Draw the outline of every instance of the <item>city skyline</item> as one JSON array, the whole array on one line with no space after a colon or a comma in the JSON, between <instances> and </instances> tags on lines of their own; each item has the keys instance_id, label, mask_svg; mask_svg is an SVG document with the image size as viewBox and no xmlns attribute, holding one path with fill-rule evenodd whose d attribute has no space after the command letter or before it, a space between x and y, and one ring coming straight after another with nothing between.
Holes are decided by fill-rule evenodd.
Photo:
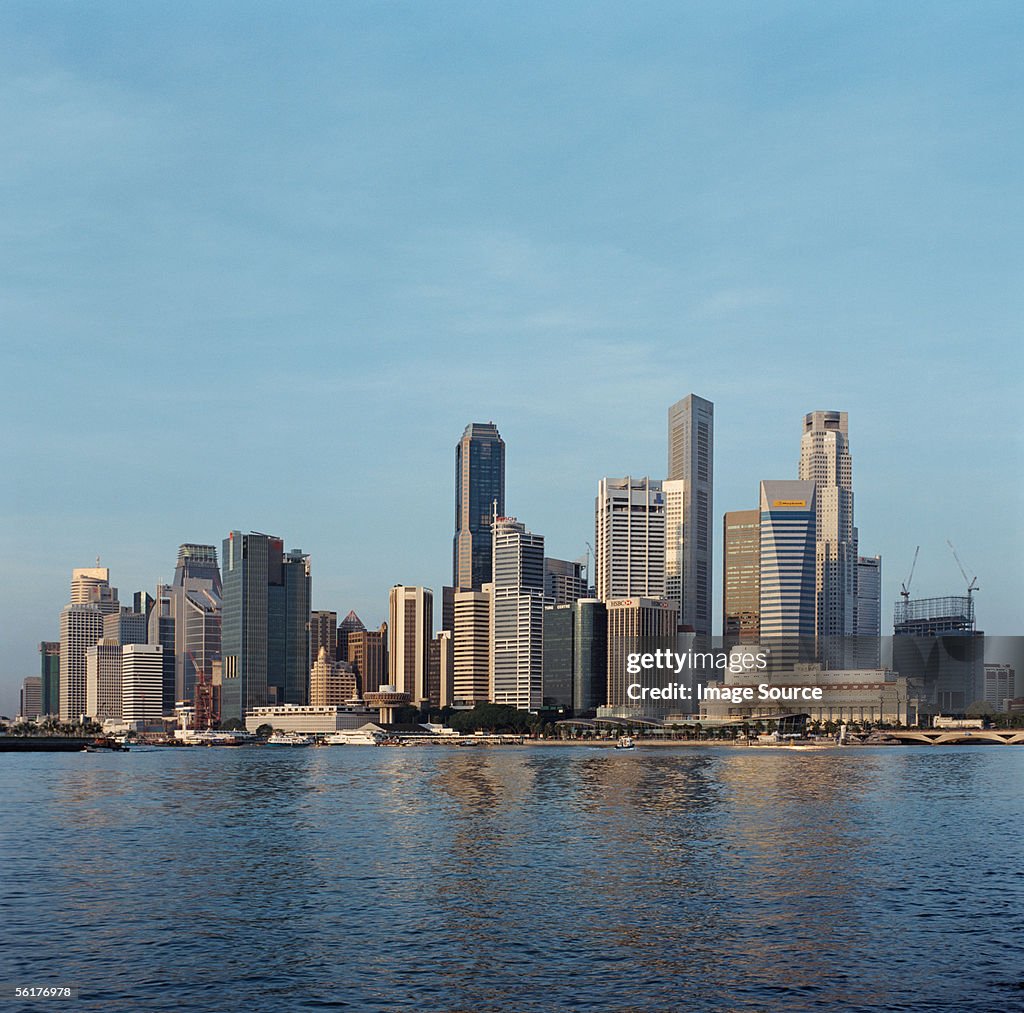
<instances>
[{"instance_id":1,"label":"city skyline","mask_svg":"<svg viewBox=\"0 0 1024 1013\"><path fill-rule=\"evenodd\" d=\"M754 506L760 479L796 479L800 420L809 411L848 412L862 549L883 556L883 625L920 543L914 595L957 594L963 584L946 538L979 577L978 619L985 632L1014 634L1023 587L1021 428L1019 187L1021 83L1012 40L1020 35L1015 8L900 7L864 19L847 9L775 10L712 7L489 12L458 6L446 20L403 6L250 20L243 40L228 8L186 12L40 6L0 10L4 125L14 156L5 166L4 320L0 525L0 712L14 713L21 679L38 673L38 642L56 640L69 569L100 557L124 595L170 581L178 544L220 544L230 529L282 532L313 555L313 607L357 612L372 629L385 617L387 588L396 582L442 589L452 568L452 448L468 421L495 421L507 446L505 512L525 519L556 559L583 555L599 478L627 474L665 480L665 410L692 390L715 404L713 631L719 628L722 514Z\"/></svg>"}]
</instances>

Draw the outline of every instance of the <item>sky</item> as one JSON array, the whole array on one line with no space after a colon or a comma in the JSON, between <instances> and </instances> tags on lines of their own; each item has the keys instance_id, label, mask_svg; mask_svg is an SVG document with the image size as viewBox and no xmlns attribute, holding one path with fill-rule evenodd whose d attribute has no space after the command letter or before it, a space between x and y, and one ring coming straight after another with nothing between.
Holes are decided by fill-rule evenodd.
<instances>
[{"instance_id":1,"label":"sky","mask_svg":"<svg viewBox=\"0 0 1024 1013\"><path fill-rule=\"evenodd\" d=\"M818 409L848 411L861 553L882 555L885 617L920 545L913 596L959 593L964 584L946 539L978 578L978 625L991 633L1021 634L1022 553L1022 139L1024 14L1018 3L435 3L8 3L0 5L0 425L0 713L15 714L22 677L38 673L38 642L56 638L73 568L102 560L123 598L171 578L179 542L220 543L230 529L270 531L312 555L313 605L381 622L390 585L450 583L455 444L468 421L496 421L507 446L507 510L545 537L548 555L576 558L593 538L593 496L602 475L665 475L667 406L691 391L716 402L714 514L756 506L759 480L796 477L803 413Z\"/></svg>"}]
</instances>

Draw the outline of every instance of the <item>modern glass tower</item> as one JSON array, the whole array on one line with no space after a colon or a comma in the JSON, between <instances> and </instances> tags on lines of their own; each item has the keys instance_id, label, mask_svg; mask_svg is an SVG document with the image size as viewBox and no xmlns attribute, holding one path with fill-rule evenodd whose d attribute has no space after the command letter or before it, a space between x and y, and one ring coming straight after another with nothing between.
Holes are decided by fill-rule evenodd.
<instances>
[{"instance_id":1,"label":"modern glass tower","mask_svg":"<svg viewBox=\"0 0 1024 1013\"><path fill-rule=\"evenodd\" d=\"M706 637L711 636L713 559L713 479L714 403L690 393L668 409L668 481L684 481L682 509L683 536L681 550L681 609L679 615L680 627Z\"/></svg>"},{"instance_id":2,"label":"modern glass tower","mask_svg":"<svg viewBox=\"0 0 1024 1013\"><path fill-rule=\"evenodd\" d=\"M492 552L491 539L491 520L493 515L503 516L505 509L505 445L494 422L468 424L455 450L455 532L453 548L453 585L457 591L478 590L491 579Z\"/></svg>"},{"instance_id":3,"label":"modern glass tower","mask_svg":"<svg viewBox=\"0 0 1024 1013\"><path fill-rule=\"evenodd\" d=\"M244 720L245 711L269 703L306 703L308 697L310 593L311 589L309 557L297 549L285 553L283 539L264 534L233 531L223 543L222 689L221 718Z\"/></svg>"},{"instance_id":4,"label":"modern glass tower","mask_svg":"<svg viewBox=\"0 0 1024 1013\"><path fill-rule=\"evenodd\" d=\"M815 561L816 525L815 483L811 481L784 481L762 481L760 494L760 640L772 651L773 661L784 667L796 661L812 661L815 653Z\"/></svg>"}]
</instances>

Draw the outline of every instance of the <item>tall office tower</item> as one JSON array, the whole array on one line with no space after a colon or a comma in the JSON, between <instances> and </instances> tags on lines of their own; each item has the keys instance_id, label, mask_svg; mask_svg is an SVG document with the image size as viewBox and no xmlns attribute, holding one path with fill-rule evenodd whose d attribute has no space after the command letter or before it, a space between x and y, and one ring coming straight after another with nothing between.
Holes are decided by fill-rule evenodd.
<instances>
[{"instance_id":1,"label":"tall office tower","mask_svg":"<svg viewBox=\"0 0 1024 1013\"><path fill-rule=\"evenodd\" d=\"M146 643L148 638L148 628L145 614L136 612L126 607L120 607L117 613L111 613L104 616L104 639L111 640L120 645L132 643Z\"/></svg>"},{"instance_id":2,"label":"tall office tower","mask_svg":"<svg viewBox=\"0 0 1024 1013\"><path fill-rule=\"evenodd\" d=\"M760 639L772 652L773 666L813 660L815 652L815 606L816 596L815 573L816 516L814 481L761 481L760 495Z\"/></svg>"},{"instance_id":3,"label":"tall office tower","mask_svg":"<svg viewBox=\"0 0 1024 1013\"><path fill-rule=\"evenodd\" d=\"M1008 700L1015 698L1016 694L1015 690L1016 676L1014 667L1006 663L985 663L983 667L984 677L984 700L995 712L1005 712Z\"/></svg>"},{"instance_id":4,"label":"tall office tower","mask_svg":"<svg viewBox=\"0 0 1024 1013\"><path fill-rule=\"evenodd\" d=\"M816 630L819 658L831 667L845 666L848 660L845 656L846 638L855 634L855 607L858 551L858 537L854 522L854 500L852 488L852 463L849 449L847 412L815 411L805 415L801 443L799 479L814 482L816 490Z\"/></svg>"},{"instance_id":5,"label":"tall office tower","mask_svg":"<svg viewBox=\"0 0 1024 1013\"><path fill-rule=\"evenodd\" d=\"M492 683L492 699L495 703L511 705L523 710L535 710L542 706L544 578L544 537L525 530L525 525L511 517L496 517L493 528Z\"/></svg>"},{"instance_id":6,"label":"tall office tower","mask_svg":"<svg viewBox=\"0 0 1024 1013\"><path fill-rule=\"evenodd\" d=\"M903 599L894 606L893 667L902 677L914 679L922 695L920 710L922 714L964 714L971 704L984 697L984 634L976 629L974 602L971 594L925 599Z\"/></svg>"},{"instance_id":7,"label":"tall office tower","mask_svg":"<svg viewBox=\"0 0 1024 1013\"><path fill-rule=\"evenodd\" d=\"M122 715L122 646L116 639L104 638L86 651L86 715L100 722L110 719L120 719Z\"/></svg>"},{"instance_id":8,"label":"tall office tower","mask_svg":"<svg viewBox=\"0 0 1024 1013\"><path fill-rule=\"evenodd\" d=\"M441 630L451 632L454 630L454 595L456 589L452 586L444 586L442 589L442 597Z\"/></svg>"},{"instance_id":9,"label":"tall office tower","mask_svg":"<svg viewBox=\"0 0 1024 1013\"><path fill-rule=\"evenodd\" d=\"M569 604L546 606L544 614L544 635L543 698L545 706L570 707L575 717L596 713L596 708L607 703L607 612L605 604L595 599L580 598Z\"/></svg>"},{"instance_id":10,"label":"tall office tower","mask_svg":"<svg viewBox=\"0 0 1024 1013\"><path fill-rule=\"evenodd\" d=\"M854 615L854 626L856 633L851 661L855 669L879 668L881 664L881 556L867 557L859 556L857 560L857 573Z\"/></svg>"},{"instance_id":11,"label":"tall office tower","mask_svg":"<svg viewBox=\"0 0 1024 1013\"><path fill-rule=\"evenodd\" d=\"M29 676L24 679L20 695L20 704L19 713L22 718L28 720L35 720L45 713L42 708L42 680L40 676Z\"/></svg>"},{"instance_id":12,"label":"tall office tower","mask_svg":"<svg viewBox=\"0 0 1024 1013\"><path fill-rule=\"evenodd\" d=\"M757 644L760 636L760 583L761 565L760 532L760 510L729 511L724 515L723 536L723 644L725 651L737 644Z\"/></svg>"},{"instance_id":13,"label":"tall office tower","mask_svg":"<svg viewBox=\"0 0 1024 1013\"><path fill-rule=\"evenodd\" d=\"M338 626L337 631L337 647L336 654L338 660L351 660L348 647L350 633L366 632L366 627L354 611L350 611Z\"/></svg>"},{"instance_id":14,"label":"tall office tower","mask_svg":"<svg viewBox=\"0 0 1024 1013\"><path fill-rule=\"evenodd\" d=\"M628 654L649 652L675 648L678 620L676 604L666 599L634 597L607 601L607 702L609 706L636 708L653 715L681 708L678 701L663 706L650 701L637 702L628 698L627 689L631 683L642 683L653 675L654 679L648 685L662 687L675 679L666 672L650 671L633 676L626 671Z\"/></svg>"},{"instance_id":15,"label":"tall office tower","mask_svg":"<svg viewBox=\"0 0 1024 1013\"><path fill-rule=\"evenodd\" d=\"M714 407L712 402L690 393L668 409L668 481L684 481L682 511L684 529L682 571L682 609L679 619L680 627L706 637L711 636L713 565L713 481Z\"/></svg>"},{"instance_id":16,"label":"tall office tower","mask_svg":"<svg viewBox=\"0 0 1024 1013\"><path fill-rule=\"evenodd\" d=\"M109 586L109 568L96 566L92 568L74 568L72 574L70 604L95 604L104 615L115 612L120 608L116 589Z\"/></svg>"},{"instance_id":17,"label":"tall office tower","mask_svg":"<svg viewBox=\"0 0 1024 1013\"><path fill-rule=\"evenodd\" d=\"M639 596L662 598L665 594L665 499L660 479L606 478L600 480L595 506L596 597L601 600Z\"/></svg>"},{"instance_id":18,"label":"tall office tower","mask_svg":"<svg viewBox=\"0 0 1024 1013\"><path fill-rule=\"evenodd\" d=\"M310 556L297 549L286 553L282 560L282 574L286 605L285 610L284 643L285 653L284 682L278 695L278 702L300 705L308 702L308 678L311 665L309 639L311 592L311 577Z\"/></svg>"},{"instance_id":19,"label":"tall office tower","mask_svg":"<svg viewBox=\"0 0 1024 1013\"><path fill-rule=\"evenodd\" d=\"M428 699L427 682L430 642L433 638L433 593L431 589L418 586L394 585L389 592L389 628L391 641L388 659L389 684L394 686L399 693L407 693L415 707Z\"/></svg>"},{"instance_id":20,"label":"tall office tower","mask_svg":"<svg viewBox=\"0 0 1024 1013\"><path fill-rule=\"evenodd\" d=\"M156 588L156 597L149 613L148 626L148 643L162 647L160 657L162 668L162 706L164 714L173 714L176 701L176 661L177 621L175 617L176 591L172 586L159 584Z\"/></svg>"},{"instance_id":21,"label":"tall office tower","mask_svg":"<svg viewBox=\"0 0 1024 1013\"><path fill-rule=\"evenodd\" d=\"M545 557L544 562L544 591L548 604L559 605L570 604L578 599L587 597L588 588L583 572L583 564L579 562Z\"/></svg>"},{"instance_id":22,"label":"tall office tower","mask_svg":"<svg viewBox=\"0 0 1024 1013\"><path fill-rule=\"evenodd\" d=\"M453 553L453 584L457 590L480 590L483 584L491 580L492 550L490 526L494 515L503 516L505 508L505 445L493 422L468 424L455 450L455 501L456 511Z\"/></svg>"},{"instance_id":23,"label":"tall office tower","mask_svg":"<svg viewBox=\"0 0 1024 1013\"><path fill-rule=\"evenodd\" d=\"M493 586L489 581L481 591L457 591L454 596L453 669L453 706L467 709L490 700L492 679L491 670L491 615Z\"/></svg>"},{"instance_id":24,"label":"tall office tower","mask_svg":"<svg viewBox=\"0 0 1024 1013\"><path fill-rule=\"evenodd\" d=\"M453 697L453 656L452 633L447 630L441 630L429 644L427 691L429 703L432 708L442 708L451 706Z\"/></svg>"},{"instance_id":25,"label":"tall office tower","mask_svg":"<svg viewBox=\"0 0 1024 1013\"><path fill-rule=\"evenodd\" d=\"M132 611L144 614L148 620L150 614L155 603L155 599L147 592L138 591L133 594L133 604Z\"/></svg>"},{"instance_id":26,"label":"tall office tower","mask_svg":"<svg viewBox=\"0 0 1024 1013\"><path fill-rule=\"evenodd\" d=\"M665 597L676 605L680 618L683 613L683 600L684 572L686 561L686 543L685 516L687 482L683 479L674 479L661 482L665 505Z\"/></svg>"},{"instance_id":27,"label":"tall office tower","mask_svg":"<svg viewBox=\"0 0 1024 1013\"><path fill-rule=\"evenodd\" d=\"M163 713L164 666L162 657L163 649L159 644L133 644L122 647L121 685L122 689L121 717L126 722L150 722L159 720Z\"/></svg>"},{"instance_id":28,"label":"tall office tower","mask_svg":"<svg viewBox=\"0 0 1024 1013\"><path fill-rule=\"evenodd\" d=\"M59 704L59 714L62 721L77 721L85 711L86 699L86 650L103 637L103 619L104 613L94 597L92 601L68 604L60 613ZM72 595L77 594L73 581Z\"/></svg>"},{"instance_id":29,"label":"tall office tower","mask_svg":"<svg viewBox=\"0 0 1024 1013\"><path fill-rule=\"evenodd\" d=\"M175 621L173 651L175 700L193 702L197 676L211 679L214 667L221 659L222 584L215 545L184 543L179 546L173 584L161 588L162 593L169 596L172 602L172 614Z\"/></svg>"},{"instance_id":30,"label":"tall office tower","mask_svg":"<svg viewBox=\"0 0 1024 1013\"><path fill-rule=\"evenodd\" d=\"M41 642L39 648L41 666L40 670L41 682L41 705L43 714L54 716L59 715L60 705L59 689L60 685L60 641L56 642Z\"/></svg>"},{"instance_id":31,"label":"tall office tower","mask_svg":"<svg viewBox=\"0 0 1024 1013\"><path fill-rule=\"evenodd\" d=\"M322 645L318 651L317 659L311 667L309 682L309 705L314 706L343 706L356 696L356 678L351 663L336 661L326 645Z\"/></svg>"},{"instance_id":32,"label":"tall office tower","mask_svg":"<svg viewBox=\"0 0 1024 1013\"><path fill-rule=\"evenodd\" d=\"M357 678L360 693L364 695L368 692L376 692L382 684L387 684L388 658L387 624L383 622L378 630L369 631L364 628L359 630L350 629L346 636L347 652L347 659L352 665ZM355 614L350 612L349 618Z\"/></svg>"},{"instance_id":33,"label":"tall office tower","mask_svg":"<svg viewBox=\"0 0 1024 1013\"><path fill-rule=\"evenodd\" d=\"M310 597L311 593L310 559L298 549L285 553L283 539L265 534L232 531L223 544L223 607L221 625L222 678L221 705L222 720L244 720L245 711L269 703L305 704L308 698Z\"/></svg>"},{"instance_id":34,"label":"tall office tower","mask_svg":"<svg viewBox=\"0 0 1024 1013\"><path fill-rule=\"evenodd\" d=\"M315 661L319 659L319 651L322 646L327 649L329 660L340 660L338 652L338 628L337 613L333 611L318 610L311 612L310 621L309 656Z\"/></svg>"}]
</instances>

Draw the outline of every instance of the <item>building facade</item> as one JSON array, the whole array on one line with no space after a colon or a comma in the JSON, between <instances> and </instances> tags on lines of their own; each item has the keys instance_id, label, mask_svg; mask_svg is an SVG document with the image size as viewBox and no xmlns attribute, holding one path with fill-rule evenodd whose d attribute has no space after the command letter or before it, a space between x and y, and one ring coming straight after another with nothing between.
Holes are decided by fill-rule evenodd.
<instances>
[{"instance_id":1,"label":"building facade","mask_svg":"<svg viewBox=\"0 0 1024 1013\"><path fill-rule=\"evenodd\" d=\"M431 589L420 586L394 585L389 592L389 624L390 641L388 659L389 684L395 686L398 692L408 694L413 704L417 706L429 699L427 687L430 643L433 638L433 593Z\"/></svg>"},{"instance_id":2,"label":"building facade","mask_svg":"<svg viewBox=\"0 0 1024 1013\"><path fill-rule=\"evenodd\" d=\"M468 424L455 450L455 531L453 549L453 585L456 590L480 590L483 584L491 580L491 525L493 517L505 515L505 444L493 422Z\"/></svg>"},{"instance_id":3,"label":"building facade","mask_svg":"<svg viewBox=\"0 0 1024 1013\"><path fill-rule=\"evenodd\" d=\"M820 659L827 665L841 667L849 661L844 655L849 640L857 631L855 623L857 587L858 536L854 523L854 501L852 485L852 462L849 446L847 412L815 411L804 416L798 479L815 484L815 625Z\"/></svg>"},{"instance_id":4,"label":"building facade","mask_svg":"<svg viewBox=\"0 0 1024 1013\"><path fill-rule=\"evenodd\" d=\"M385 622L376 631L348 629L345 636L347 653L347 659L351 664L357 679L360 694L374 692L383 684L387 684L388 662L388 628Z\"/></svg>"},{"instance_id":5,"label":"building facade","mask_svg":"<svg viewBox=\"0 0 1024 1013\"><path fill-rule=\"evenodd\" d=\"M525 710L537 710L542 704L544 581L544 537L527 530L524 524L511 517L497 517L493 526L492 671L492 701Z\"/></svg>"},{"instance_id":6,"label":"building facade","mask_svg":"<svg viewBox=\"0 0 1024 1013\"><path fill-rule=\"evenodd\" d=\"M592 714L607 701L607 665L608 661L607 612L605 604L595 599L578 599L570 604L547 606L544 613L544 639L543 698L544 706L568 707L576 717Z\"/></svg>"},{"instance_id":7,"label":"building facade","mask_svg":"<svg viewBox=\"0 0 1024 1013\"><path fill-rule=\"evenodd\" d=\"M317 659L311 667L309 682L309 705L314 706L337 706L350 704L357 696L356 677L351 663L336 661L328 646L323 644L319 649Z\"/></svg>"},{"instance_id":8,"label":"building facade","mask_svg":"<svg viewBox=\"0 0 1024 1013\"><path fill-rule=\"evenodd\" d=\"M42 702L42 680L40 676L29 676L24 679L20 693L19 715L24 719L33 721L45 714Z\"/></svg>"},{"instance_id":9,"label":"building facade","mask_svg":"<svg viewBox=\"0 0 1024 1013\"><path fill-rule=\"evenodd\" d=\"M760 488L760 638L782 663L809 662L814 660L816 649L816 593L815 570L816 524L815 483L811 481L763 481Z\"/></svg>"},{"instance_id":10,"label":"building facade","mask_svg":"<svg viewBox=\"0 0 1024 1013\"><path fill-rule=\"evenodd\" d=\"M44 642L39 645L40 659L41 699L42 714L56 717L60 711L60 642Z\"/></svg>"},{"instance_id":11,"label":"building facade","mask_svg":"<svg viewBox=\"0 0 1024 1013\"><path fill-rule=\"evenodd\" d=\"M491 663L492 584L488 581L481 591L461 591L454 594L453 669L453 707L470 708L479 703L490 701L492 684Z\"/></svg>"},{"instance_id":12,"label":"building facade","mask_svg":"<svg viewBox=\"0 0 1024 1013\"><path fill-rule=\"evenodd\" d=\"M856 668L878 668L881 663L881 604L882 591L881 556L866 557L859 556L857 562L857 574L854 619L855 636L852 645L852 658Z\"/></svg>"},{"instance_id":13,"label":"building facade","mask_svg":"<svg viewBox=\"0 0 1024 1013\"><path fill-rule=\"evenodd\" d=\"M711 637L713 570L713 479L714 407L712 402L690 393L668 409L668 481L681 481L683 527L681 575L682 581L682 609L679 619L681 629L706 637Z\"/></svg>"},{"instance_id":14,"label":"building facade","mask_svg":"<svg viewBox=\"0 0 1024 1013\"><path fill-rule=\"evenodd\" d=\"M545 557L544 562L544 591L548 604L559 605L570 604L578 599L588 597L587 583L582 562Z\"/></svg>"},{"instance_id":15,"label":"building facade","mask_svg":"<svg viewBox=\"0 0 1024 1013\"><path fill-rule=\"evenodd\" d=\"M88 648L94 646L103 636L103 614L95 603L71 603L63 609L60 616L59 699L59 716L62 721L77 721L86 711L86 664Z\"/></svg>"},{"instance_id":16,"label":"building facade","mask_svg":"<svg viewBox=\"0 0 1024 1013\"><path fill-rule=\"evenodd\" d=\"M724 516L723 533L723 646L726 650L737 643L754 644L760 641L760 581L761 569L760 510L728 511Z\"/></svg>"},{"instance_id":17,"label":"building facade","mask_svg":"<svg viewBox=\"0 0 1024 1013\"><path fill-rule=\"evenodd\" d=\"M104 637L96 644L89 648L86 653L86 714L97 721L116 720L122 718L122 646L116 639Z\"/></svg>"},{"instance_id":18,"label":"building facade","mask_svg":"<svg viewBox=\"0 0 1024 1013\"><path fill-rule=\"evenodd\" d=\"M603 602L613 598L640 597L663 598L666 592L665 571L665 499L661 480L622 478L604 478L600 480L595 506L595 545L596 597Z\"/></svg>"},{"instance_id":19,"label":"building facade","mask_svg":"<svg viewBox=\"0 0 1024 1013\"><path fill-rule=\"evenodd\" d=\"M662 713L665 707L652 702L640 704L629 697L628 688L631 683L643 684L652 672L633 674L628 673L627 659L630 654L675 648L678 623L678 612L675 604L666 599L634 597L625 599L613 599L604 603L607 610L607 707L634 707L654 716ZM659 681L649 683L660 687L665 672L658 672L653 674Z\"/></svg>"},{"instance_id":20,"label":"building facade","mask_svg":"<svg viewBox=\"0 0 1024 1013\"><path fill-rule=\"evenodd\" d=\"M145 723L159 720L163 713L163 686L164 682L163 649L159 644L131 644L121 648L122 712L121 716L124 721Z\"/></svg>"}]
</instances>

